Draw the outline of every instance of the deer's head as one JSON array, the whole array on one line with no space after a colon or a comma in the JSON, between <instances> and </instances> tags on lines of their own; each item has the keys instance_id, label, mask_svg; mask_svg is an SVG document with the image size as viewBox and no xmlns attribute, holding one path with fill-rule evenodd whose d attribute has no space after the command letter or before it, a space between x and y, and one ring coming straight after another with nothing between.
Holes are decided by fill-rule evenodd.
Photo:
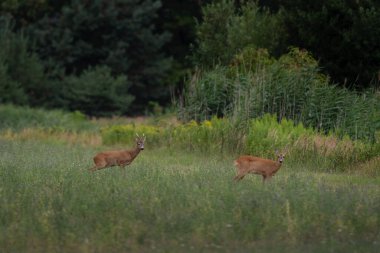
<instances>
[{"instance_id":1,"label":"deer's head","mask_svg":"<svg viewBox=\"0 0 380 253\"><path fill-rule=\"evenodd\" d=\"M137 146L140 150L144 150L144 145L146 138L144 133L142 137L141 137L137 134L136 133L137 138L136 136L136 144Z\"/></svg>"},{"instance_id":2,"label":"deer's head","mask_svg":"<svg viewBox=\"0 0 380 253\"><path fill-rule=\"evenodd\" d=\"M285 156L286 155L281 153L277 155L278 161L280 163L282 163L284 160Z\"/></svg>"},{"instance_id":3,"label":"deer's head","mask_svg":"<svg viewBox=\"0 0 380 253\"><path fill-rule=\"evenodd\" d=\"M277 151L275 152L277 157L277 160L281 165L283 161L284 161L286 153L287 153L287 148L286 151L285 151L281 153L280 153Z\"/></svg>"}]
</instances>

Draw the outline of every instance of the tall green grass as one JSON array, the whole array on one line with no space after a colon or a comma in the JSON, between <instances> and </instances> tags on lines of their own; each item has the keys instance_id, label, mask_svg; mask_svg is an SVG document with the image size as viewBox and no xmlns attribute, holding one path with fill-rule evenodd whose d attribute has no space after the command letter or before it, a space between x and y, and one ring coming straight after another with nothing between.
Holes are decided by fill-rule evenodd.
<instances>
[{"instance_id":1,"label":"tall green grass","mask_svg":"<svg viewBox=\"0 0 380 253\"><path fill-rule=\"evenodd\" d=\"M55 145L42 142L13 142L1 140L0 146L0 248L5 252L190 252L222 252L241 251L278 252L376 252L379 246L380 232L380 178L337 174L316 173L302 163L286 162L270 183L263 185L258 176L248 176L241 183L235 184L232 179L235 173L232 164L234 156L209 156L167 149L151 149L147 144L147 149L141 153L133 163L124 170L110 168L91 174L86 171L91 165L91 159L96 150L73 145Z\"/></svg>"},{"instance_id":2,"label":"tall green grass","mask_svg":"<svg viewBox=\"0 0 380 253\"><path fill-rule=\"evenodd\" d=\"M210 118L214 115L227 117L237 120L248 120L262 116L267 113L277 115L279 121L283 118L290 119L297 123L302 122L305 126L313 128L325 133L336 131L343 135L348 134L351 138L374 141L376 132L380 130L380 99L378 91L370 90L359 93L340 88L330 83L328 78L320 73L317 61L312 58L307 52L296 49L292 49L288 54L281 57L277 60L270 58L266 51L246 48L232 60L230 66L217 66L211 70L196 72L188 82L183 101L179 108L179 115L185 120L193 119L200 121Z\"/></svg>"}]
</instances>

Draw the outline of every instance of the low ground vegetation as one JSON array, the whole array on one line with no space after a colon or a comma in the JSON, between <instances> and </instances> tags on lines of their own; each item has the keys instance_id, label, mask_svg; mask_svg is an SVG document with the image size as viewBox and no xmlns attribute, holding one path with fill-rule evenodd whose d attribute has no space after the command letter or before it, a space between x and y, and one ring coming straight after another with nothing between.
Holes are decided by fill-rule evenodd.
<instances>
[{"instance_id":1,"label":"low ground vegetation","mask_svg":"<svg viewBox=\"0 0 380 253\"><path fill-rule=\"evenodd\" d=\"M25 124L25 128L3 128L0 133L0 236L0 248L7 252L94 252L185 251L224 252L254 250L265 252L314 252L329 251L376 252L380 242L380 197L379 158L376 144L339 138L333 134L324 135L285 119L279 123L270 114L239 128L231 120L214 118L200 123L193 121L183 124L170 118L145 119L133 124L128 120L95 121L80 120L96 127L56 130L42 120L38 127ZM248 175L239 184L232 181L236 173L233 162L241 152L272 158L274 149L287 147L290 151L281 169L269 183L263 184L260 176ZM98 152L110 149L132 147L135 132L147 134L145 148L132 164L124 169L112 167L91 174L86 170L93 165L92 157Z\"/></svg>"},{"instance_id":2,"label":"low ground vegetation","mask_svg":"<svg viewBox=\"0 0 380 253\"><path fill-rule=\"evenodd\" d=\"M164 148L153 149L147 148L127 169L112 168L93 173L86 171L92 162L91 158L97 151L106 147L90 147L34 141L8 141L0 140L1 219L0 246L5 252L66 252L79 251L83 252L178 251L209 251L258 250L262 252L284 251L295 252L345 251L358 252L376 252L379 243L380 183L379 178L343 173L319 173L317 168L295 162L285 162L283 167L270 183L263 185L258 176L248 176L238 184L232 182L235 172L232 163L233 156L211 156L171 150Z\"/></svg>"}]
</instances>

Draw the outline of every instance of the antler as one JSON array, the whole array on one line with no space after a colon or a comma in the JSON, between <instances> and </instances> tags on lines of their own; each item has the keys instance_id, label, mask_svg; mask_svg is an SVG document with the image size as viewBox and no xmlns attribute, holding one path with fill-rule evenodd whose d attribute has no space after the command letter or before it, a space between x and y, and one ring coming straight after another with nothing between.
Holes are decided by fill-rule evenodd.
<instances>
[{"instance_id":1,"label":"antler","mask_svg":"<svg viewBox=\"0 0 380 253\"><path fill-rule=\"evenodd\" d=\"M144 133L143 134L141 137L136 133L136 137L139 139L143 139L145 142L146 138L146 137Z\"/></svg>"}]
</instances>

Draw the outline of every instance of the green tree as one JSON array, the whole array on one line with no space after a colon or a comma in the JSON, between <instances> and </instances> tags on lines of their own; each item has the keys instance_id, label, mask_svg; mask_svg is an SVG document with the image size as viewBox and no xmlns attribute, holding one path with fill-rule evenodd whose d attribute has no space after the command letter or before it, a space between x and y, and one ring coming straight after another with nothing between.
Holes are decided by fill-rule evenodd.
<instances>
[{"instance_id":1,"label":"green tree","mask_svg":"<svg viewBox=\"0 0 380 253\"><path fill-rule=\"evenodd\" d=\"M161 7L161 2L157 0L94 0L88 1L72 0L57 11L49 14L29 27L29 32L36 41L36 50L44 62L46 70L51 78L62 79L67 75L80 75L90 67L101 65L107 66L111 69L114 76L126 75L131 84L130 91L136 98L131 110L142 110L149 100L162 101L167 101L170 94L164 82L171 65L171 59L163 54L161 49L170 38L169 34L165 32L158 32L154 24L158 11Z\"/></svg>"},{"instance_id":2,"label":"green tree","mask_svg":"<svg viewBox=\"0 0 380 253\"><path fill-rule=\"evenodd\" d=\"M316 58L320 59L320 63L323 68L332 78L334 82L345 85L349 87L353 85L359 88L369 87L371 83L378 84L380 80L378 76L380 69L380 49L379 45L380 37L380 2L372 0L364 0L360 1L352 0L332 0L310 1L296 0L290 1L273 0L269 1L261 1L263 5L267 5L273 10L282 9L282 16L288 35L287 45L295 46L306 49L312 53Z\"/></svg>"},{"instance_id":3,"label":"green tree","mask_svg":"<svg viewBox=\"0 0 380 253\"><path fill-rule=\"evenodd\" d=\"M9 18L0 18L0 99L0 103L14 103L14 104L38 106L44 105L45 97L50 95L51 90L46 81L42 65L36 54L29 51L29 41L22 31L18 32L19 33L12 32L12 24Z\"/></svg>"},{"instance_id":4,"label":"green tree","mask_svg":"<svg viewBox=\"0 0 380 253\"><path fill-rule=\"evenodd\" d=\"M214 66L216 64L228 65L235 55L242 51L245 47L264 48L268 49L271 53L275 54L278 50L284 37L283 28L277 16L270 13L266 10L261 8L254 2L245 2L237 6L233 0L223 0L221 1L216 1L202 8L203 16L202 22L198 23L196 29L196 37L197 47L193 56L195 63L204 67Z\"/></svg>"},{"instance_id":5,"label":"green tree","mask_svg":"<svg viewBox=\"0 0 380 253\"><path fill-rule=\"evenodd\" d=\"M112 76L110 67L104 66L99 66L95 68L86 70L78 77L73 75L65 78L63 82L64 84L62 94L63 103L69 110L80 110L88 115L97 116L104 116L119 115L128 111L130 105L134 98L127 92L131 84L123 74L115 78Z\"/></svg>"},{"instance_id":6,"label":"green tree","mask_svg":"<svg viewBox=\"0 0 380 253\"><path fill-rule=\"evenodd\" d=\"M34 22L43 16L47 11L54 6L60 6L64 0L56 0L54 5L48 3L54 1L44 0L2 0L0 4L0 15L6 15L11 16L14 20L15 25L17 29L21 28L29 24Z\"/></svg>"},{"instance_id":7,"label":"green tree","mask_svg":"<svg viewBox=\"0 0 380 253\"><path fill-rule=\"evenodd\" d=\"M181 89L185 76L189 73L192 67L192 62L189 56L191 47L195 41L195 29L196 19L201 19L201 5L212 1L210 0L180 0L182 1L174 0L162 0L162 7L158 13L159 17L157 25L161 30L170 32L172 36L169 42L164 45L163 49L167 54L173 57L173 62L167 82L171 84L171 88L177 88Z\"/></svg>"}]
</instances>

